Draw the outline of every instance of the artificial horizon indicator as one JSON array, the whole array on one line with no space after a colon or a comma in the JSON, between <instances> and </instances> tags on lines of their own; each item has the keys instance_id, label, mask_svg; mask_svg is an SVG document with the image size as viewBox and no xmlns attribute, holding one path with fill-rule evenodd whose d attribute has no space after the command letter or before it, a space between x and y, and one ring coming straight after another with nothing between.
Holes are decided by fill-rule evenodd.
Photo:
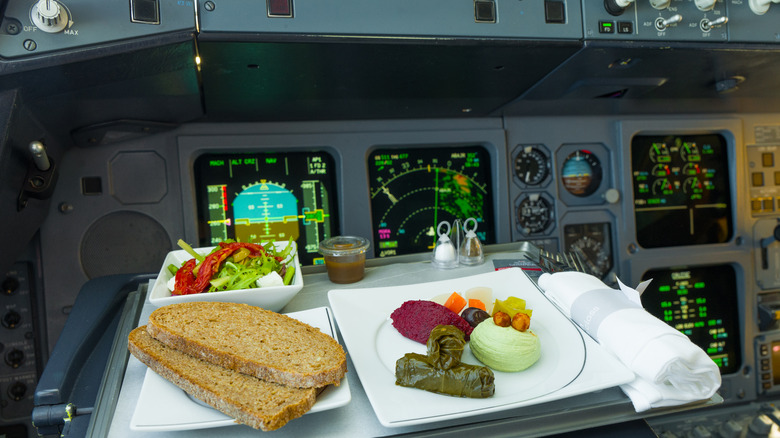
<instances>
[{"instance_id":1,"label":"artificial horizon indicator","mask_svg":"<svg viewBox=\"0 0 780 438\"><path fill-rule=\"evenodd\" d=\"M335 170L333 158L325 152L287 152L279 153L206 154L199 157L194 164L200 241L201 246L210 246L229 239L250 242L285 241L292 237L298 244L298 253L302 264L319 263L322 258L318 251L319 242L338 234L338 213L336 207Z\"/></svg>"}]
</instances>

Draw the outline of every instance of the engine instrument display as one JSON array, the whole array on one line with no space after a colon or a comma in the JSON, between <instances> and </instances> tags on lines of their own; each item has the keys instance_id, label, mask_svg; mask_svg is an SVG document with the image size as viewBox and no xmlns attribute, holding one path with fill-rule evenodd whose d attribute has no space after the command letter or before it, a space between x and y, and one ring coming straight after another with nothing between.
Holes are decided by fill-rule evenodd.
<instances>
[{"instance_id":1,"label":"engine instrument display","mask_svg":"<svg viewBox=\"0 0 780 438\"><path fill-rule=\"evenodd\" d=\"M457 218L462 222L471 217L477 221L476 233L483 244L495 243L492 195L490 158L486 149L481 146L465 146L467 147L433 148L376 149L370 153L368 167L375 256L380 257L431 251L437 239L437 226L442 220L452 224Z\"/></svg>"},{"instance_id":2,"label":"engine instrument display","mask_svg":"<svg viewBox=\"0 0 780 438\"><path fill-rule=\"evenodd\" d=\"M197 158L194 165L200 242L201 246L211 246L228 239L234 239L245 242L287 241L291 236L297 242L299 257L302 264L318 263L322 258L318 252L320 241L338 233L338 218L335 196L335 170L333 157L324 152L287 152L281 153L231 154L205 154Z\"/></svg>"},{"instance_id":3,"label":"engine instrument display","mask_svg":"<svg viewBox=\"0 0 780 438\"><path fill-rule=\"evenodd\" d=\"M649 270L643 276L643 280L653 279L642 295L641 300L646 310L655 316L686 335L715 361L723 374L735 373L741 365L741 353L736 272L731 265L715 265L699 267L686 267Z\"/></svg>"},{"instance_id":4,"label":"engine instrument display","mask_svg":"<svg viewBox=\"0 0 780 438\"><path fill-rule=\"evenodd\" d=\"M676 136L672 135L635 136L632 141L632 173L637 241L642 247L649 248L717 243L725 242L732 237L732 221L727 146L724 138L717 134Z\"/></svg>"}]
</instances>

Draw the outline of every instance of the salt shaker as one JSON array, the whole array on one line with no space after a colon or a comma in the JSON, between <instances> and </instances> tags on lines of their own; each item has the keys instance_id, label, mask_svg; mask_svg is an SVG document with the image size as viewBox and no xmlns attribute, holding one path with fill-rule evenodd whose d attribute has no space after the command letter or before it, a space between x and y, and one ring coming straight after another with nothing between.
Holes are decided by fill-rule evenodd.
<instances>
[{"instance_id":1,"label":"salt shaker","mask_svg":"<svg viewBox=\"0 0 780 438\"><path fill-rule=\"evenodd\" d=\"M450 223L443 221L438 224L437 233L439 237L434 248L432 259L432 265L439 269L451 269L458 266L458 254L454 245L448 236L451 229ZM445 224L447 229L443 233L442 229Z\"/></svg>"}]
</instances>

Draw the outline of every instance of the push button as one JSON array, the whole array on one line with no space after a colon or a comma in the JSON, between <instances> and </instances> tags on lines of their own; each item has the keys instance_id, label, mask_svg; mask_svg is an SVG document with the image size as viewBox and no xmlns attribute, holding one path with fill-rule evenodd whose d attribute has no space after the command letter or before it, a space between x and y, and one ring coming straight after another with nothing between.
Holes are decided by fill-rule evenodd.
<instances>
[{"instance_id":1,"label":"push button","mask_svg":"<svg viewBox=\"0 0 780 438\"><path fill-rule=\"evenodd\" d=\"M563 1L549 1L545 0L545 19L547 23L565 23L565 7Z\"/></svg>"},{"instance_id":2,"label":"push button","mask_svg":"<svg viewBox=\"0 0 780 438\"><path fill-rule=\"evenodd\" d=\"M618 33L625 34L629 34L633 33L633 22L627 21L622 21L618 22Z\"/></svg>"},{"instance_id":3,"label":"push button","mask_svg":"<svg viewBox=\"0 0 780 438\"><path fill-rule=\"evenodd\" d=\"M267 13L268 17L279 18L293 18L293 13L292 0L267 0Z\"/></svg>"},{"instance_id":4,"label":"push button","mask_svg":"<svg viewBox=\"0 0 780 438\"><path fill-rule=\"evenodd\" d=\"M751 175L752 182L752 186L757 187L765 186L764 185L764 174L761 172L753 172Z\"/></svg>"},{"instance_id":5,"label":"push button","mask_svg":"<svg viewBox=\"0 0 780 438\"><path fill-rule=\"evenodd\" d=\"M494 1L477 0L474 2L475 8L475 21L482 23L496 23L496 10Z\"/></svg>"},{"instance_id":6,"label":"push button","mask_svg":"<svg viewBox=\"0 0 780 438\"><path fill-rule=\"evenodd\" d=\"M611 34L615 33L615 23L610 21L599 21L599 33L604 34Z\"/></svg>"},{"instance_id":7,"label":"push button","mask_svg":"<svg viewBox=\"0 0 780 438\"><path fill-rule=\"evenodd\" d=\"M158 0L131 0L131 21L135 23L152 24L160 24L160 17Z\"/></svg>"}]
</instances>

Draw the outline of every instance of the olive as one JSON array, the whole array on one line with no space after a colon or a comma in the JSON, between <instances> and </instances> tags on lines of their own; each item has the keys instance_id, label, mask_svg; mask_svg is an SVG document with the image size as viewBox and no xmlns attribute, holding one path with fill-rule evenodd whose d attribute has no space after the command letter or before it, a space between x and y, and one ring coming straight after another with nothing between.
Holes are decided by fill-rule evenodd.
<instances>
[{"instance_id":1,"label":"olive","mask_svg":"<svg viewBox=\"0 0 780 438\"><path fill-rule=\"evenodd\" d=\"M468 307L460 314L472 327L476 327L477 325L485 320L490 318L490 315L485 311L481 309L474 307Z\"/></svg>"}]
</instances>

